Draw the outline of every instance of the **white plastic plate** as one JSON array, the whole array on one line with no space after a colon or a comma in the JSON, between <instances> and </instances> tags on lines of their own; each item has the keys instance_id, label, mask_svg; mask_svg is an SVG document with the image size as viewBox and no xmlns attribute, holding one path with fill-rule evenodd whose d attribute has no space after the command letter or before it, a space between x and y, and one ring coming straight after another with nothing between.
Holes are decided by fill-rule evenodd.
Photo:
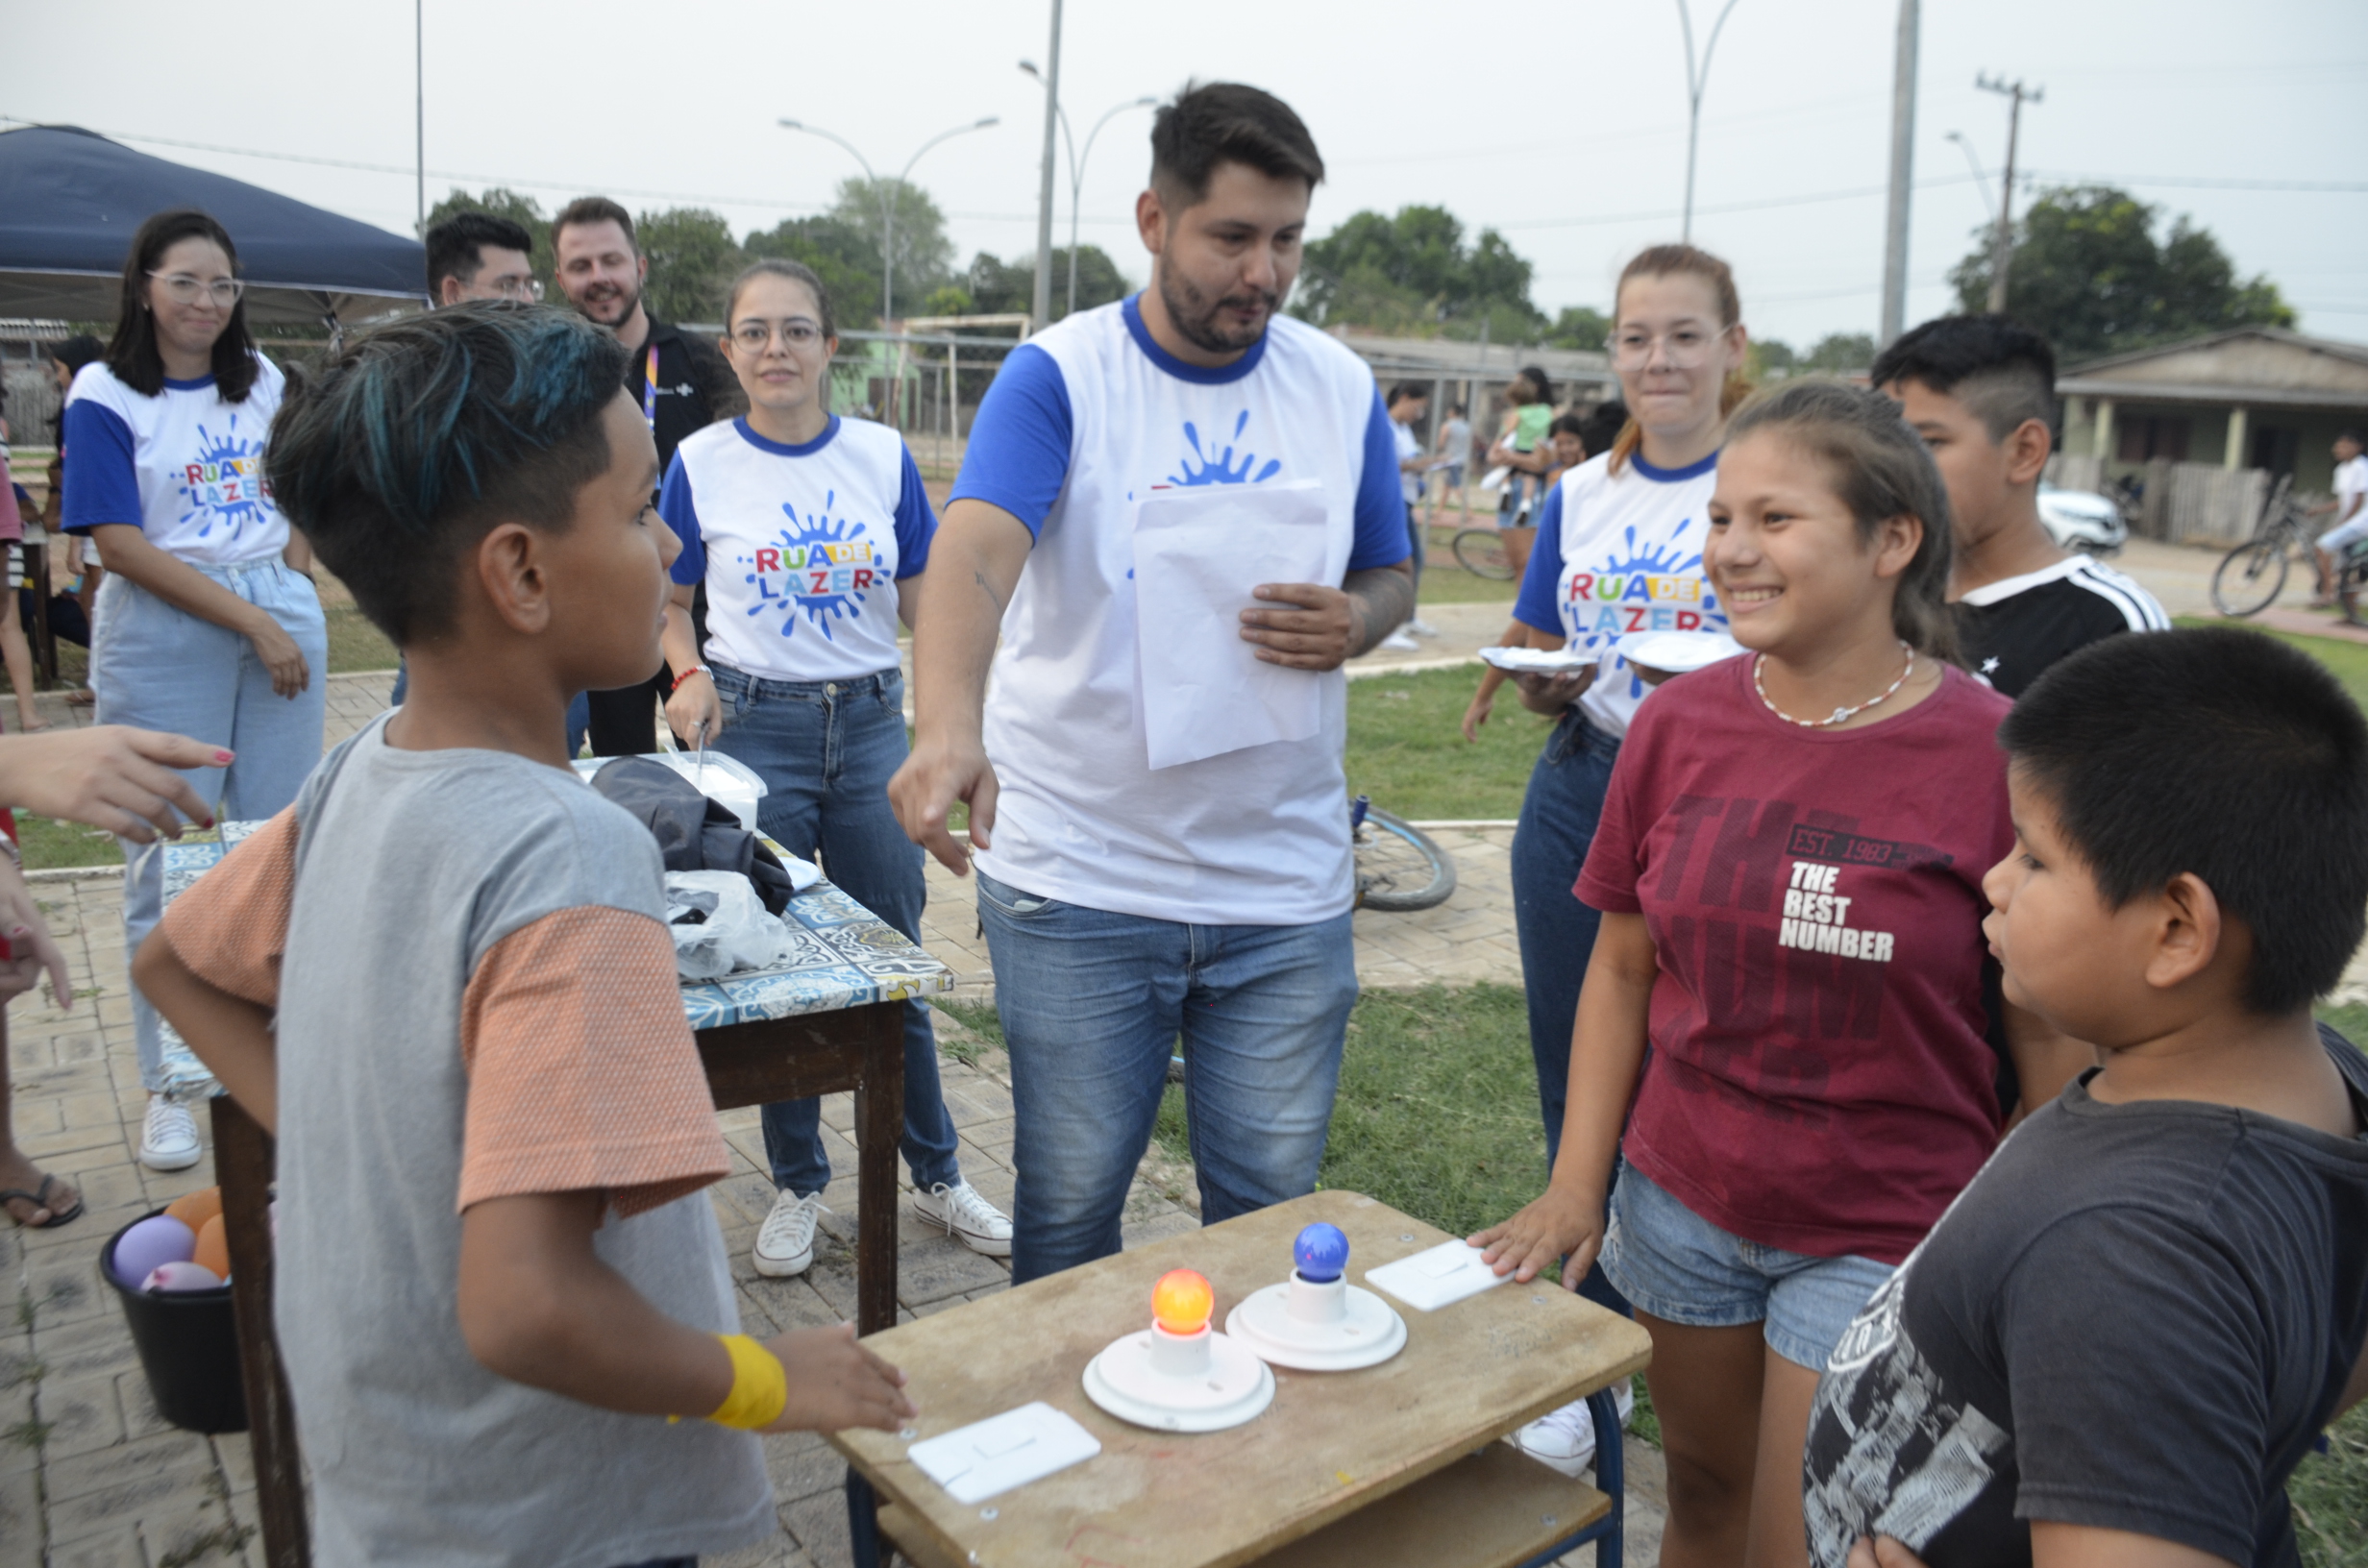
<instances>
[{"instance_id":1,"label":"white plastic plate","mask_svg":"<svg viewBox=\"0 0 2368 1568\"><path fill-rule=\"evenodd\" d=\"M1044 1402L1035 1402L910 1446L908 1458L959 1503L976 1503L1098 1455L1102 1450L1097 1438L1072 1417Z\"/></svg>"},{"instance_id":2,"label":"white plastic plate","mask_svg":"<svg viewBox=\"0 0 2368 1568\"><path fill-rule=\"evenodd\" d=\"M1598 650L1591 649L1542 649L1523 647L1485 647L1478 651L1483 661L1498 669L1513 673L1569 674L1595 664L1600 656Z\"/></svg>"},{"instance_id":3,"label":"white plastic plate","mask_svg":"<svg viewBox=\"0 0 2368 1568\"><path fill-rule=\"evenodd\" d=\"M1628 633L1616 643L1616 651L1630 664L1651 670L1682 674L1745 651L1743 646L1722 632L1663 630Z\"/></svg>"},{"instance_id":4,"label":"white plastic plate","mask_svg":"<svg viewBox=\"0 0 2368 1568\"><path fill-rule=\"evenodd\" d=\"M1412 1256L1366 1271L1367 1283L1418 1310L1431 1311L1506 1283L1511 1275L1498 1276L1483 1259L1484 1250L1469 1245L1459 1237Z\"/></svg>"}]
</instances>

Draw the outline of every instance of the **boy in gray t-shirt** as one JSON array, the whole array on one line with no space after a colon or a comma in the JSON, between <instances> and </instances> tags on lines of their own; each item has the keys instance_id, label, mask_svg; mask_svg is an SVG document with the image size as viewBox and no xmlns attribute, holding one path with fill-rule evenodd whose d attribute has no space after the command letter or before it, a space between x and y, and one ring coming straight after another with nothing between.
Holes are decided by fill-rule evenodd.
<instances>
[{"instance_id":1,"label":"boy in gray t-shirt","mask_svg":"<svg viewBox=\"0 0 2368 1568\"><path fill-rule=\"evenodd\" d=\"M756 1339L741 1335L717 1222L703 1191L728 1165L676 983L657 847L646 829L568 773L561 742L569 695L626 684L654 664L675 537L650 508L656 458L641 411L619 392L623 352L609 336L557 310L468 305L361 335L282 412L266 460L278 502L409 661L408 701L330 754L298 799L178 901L136 960L133 976L234 1096L279 1137L277 1320L313 1483L316 1560L595 1568L735 1550L773 1531L773 1494L753 1431L897 1428L913 1413L899 1373L856 1343L848 1325Z\"/></svg>"}]
</instances>

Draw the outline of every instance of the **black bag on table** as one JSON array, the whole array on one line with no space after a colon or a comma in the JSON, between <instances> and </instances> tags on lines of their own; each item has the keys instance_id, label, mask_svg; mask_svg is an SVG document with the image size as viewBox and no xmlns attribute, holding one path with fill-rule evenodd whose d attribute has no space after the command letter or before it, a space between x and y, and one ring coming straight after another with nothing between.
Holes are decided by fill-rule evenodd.
<instances>
[{"instance_id":1,"label":"black bag on table","mask_svg":"<svg viewBox=\"0 0 2368 1568\"><path fill-rule=\"evenodd\" d=\"M774 852L744 827L731 809L707 797L688 779L669 766L639 757L622 757L608 762L593 775L592 787L650 826L660 847L666 871L724 870L746 875L768 913L779 917L795 891L789 874Z\"/></svg>"}]
</instances>

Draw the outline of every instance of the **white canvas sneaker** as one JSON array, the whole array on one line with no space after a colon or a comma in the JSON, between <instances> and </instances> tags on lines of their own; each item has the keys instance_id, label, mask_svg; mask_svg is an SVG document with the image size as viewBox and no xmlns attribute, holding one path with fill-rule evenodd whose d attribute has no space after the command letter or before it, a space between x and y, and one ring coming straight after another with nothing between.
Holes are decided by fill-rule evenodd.
<instances>
[{"instance_id":1,"label":"white canvas sneaker","mask_svg":"<svg viewBox=\"0 0 2368 1568\"><path fill-rule=\"evenodd\" d=\"M1376 645L1377 649L1398 651L1418 650L1419 645L1403 628L1392 632Z\"/></svg>"},{"instance_id":2,"label":"white canvas sneaker","mask_svg":"<svg viewBox=\"0 0 2368 1568\"><path fill-rule=\"evenodd\" d=\"M819 1217L825 1211L820 1192L802 1198L789 1190L781 1190L759 1232L752 1253L753 1265L760 1277L784 1278L802 1275L811 1264Z\"/></svg>"},{"instance_id":3,"label":"white canvas sneaker","mask_svg":"<svg viewBox=\"0 0 2368 1568\"><path fill-rule=\"evenodd\" d=\"M944 1227L948 1233L974 1252L993 1257L1007 1257L1011 1254L1013 1230L1009 1218L974 1189L965 1179L950 1185L939 1184L914 1197L915 1212L925 1220Z\"/></svg>"},{"instance_id":4,"label":"white canvas sneaker","mask_svg":"<svg viewBox=\"0 0 2368 1568\"><path fill-rule=\"evenodd\" d=\"M1509 1440L1515 1447L1566 1476L1576 1479L1591 1465L1596 1446L1592 1414L1587 1401L1581 1400L1558 1409L1519 1429ZM1620 1384L1616 1396L1618 1411L1623 1427L1634 1412L1633 1378Z\"/></svg>"},{"instance_id":5,"label":"white canvas sneaker","mask_svg":"<svg viewBox=\"0 0 2368 1568\"><path fill-rule=\"evenodd\" d=\"M177 1171L195 1165L202 1156L202 1147L192 1113L185 1106L164 1095L151 1093L145 1115L142 1139L137 1157L140 1163L158 1171Z\"/></svg>"}]
</instances>

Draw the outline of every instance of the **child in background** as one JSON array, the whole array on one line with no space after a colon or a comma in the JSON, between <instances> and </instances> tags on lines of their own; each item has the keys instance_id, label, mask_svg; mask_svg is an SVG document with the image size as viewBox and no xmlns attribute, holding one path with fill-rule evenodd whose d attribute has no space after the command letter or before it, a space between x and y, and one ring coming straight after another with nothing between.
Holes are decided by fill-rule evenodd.
<instances>
[{"instance_id":1,"label":"child in background","mask_svg":"<svg viewBox=\"0 0 2368 1568\"><path fill-rule=\"evenodd\" d=\"M735 1550L778 1528L757 1431L899 1426L912 1411L898 1374L839 1327L743 1336L718 1224L704 1190L728 1165L678 989L657 846L646 828L576 779L562 755L562 716L575 691L620 687L655 665L677 539L652 506L656 456L641 409L620 391L625 351L598 328L553 308L472 303L361 334L280 415L268 453L277 500L409 663L409 698L325 758L296 800L180 899L136 958L135 976L228 1090L279 1138L277 1323L312 1478L317 1551L325 1563L457 1562L598 1568Z\"/></svg>"},{"instance_id":2,"label":"child in background","mask_svg":"<svg viewBox=\"0 0 2368 1568\"><path fill-rule=\"evenodd\" d=\"M1737 411L1718 457L1705 564L1743 654L1665 681L1631 718L1576 893L1603 916L1576 1009L1565 1127L1546 1195L1475 1238L1498 1271L1525 1282L1559 1260L1572 1288L1595 1260L1654 1339L1648 1381L1669 1464L1666 1562L1773 1564L1803 1560L1799 1459L1818 1373L1853 1317L1981 1166L1999 1139L1979 878L2012 840L1995 728L2008 704L1950 662L1948 506L1930 455L1885 397L1830 381L1793 381ZM2005 1020L2027 1085L2051 1094L2073 1070L2024 1015Z\"/></svg>"},{"instance_id":3,"label":"child in background","mask_svg":"<svg viewBox=\"0 0 2368 1568\"><path fill-rule=\"evenodd\" d=\"M1924 439L1948 488L1957 549L1949 595L1965 661L1975 673L2010 698L2019 696L2051 663L2094 641L2125 631L2168 629L2170 621L2155 599L2135 581L2088 556L2059 548L2041 521L2036 499L2058 419L2054 352L2040 333L2000 315L1944 317L1923 324L1889 345L1871 367L1871 382L1902 404L1903 415Z\"/></svg>"},{"instance_id":4,"label":"child in background","mask_svg":"<svg viewBox=\"0 0 2368 1568\"><path fill-rule=\"evenodd\" d=\"M2252 632L2217 628L2107 640L2061 662L2023 698L2002 726L2017 842L1984 882L1994 910L1985 924L2010 999L2098 1048L2103 1061L2023 1123L1843 1337L1818 1389L1806 1458L1807 1520L1817 1563L1954 1564L2294 1564L2299 1555L2283 1484L2323 1426L2368 1392L2368 1061L2311 1018L2361 940L2368 896L2368 723L2324 667L2297 650Z\"/></svg>"}]
</instances>

